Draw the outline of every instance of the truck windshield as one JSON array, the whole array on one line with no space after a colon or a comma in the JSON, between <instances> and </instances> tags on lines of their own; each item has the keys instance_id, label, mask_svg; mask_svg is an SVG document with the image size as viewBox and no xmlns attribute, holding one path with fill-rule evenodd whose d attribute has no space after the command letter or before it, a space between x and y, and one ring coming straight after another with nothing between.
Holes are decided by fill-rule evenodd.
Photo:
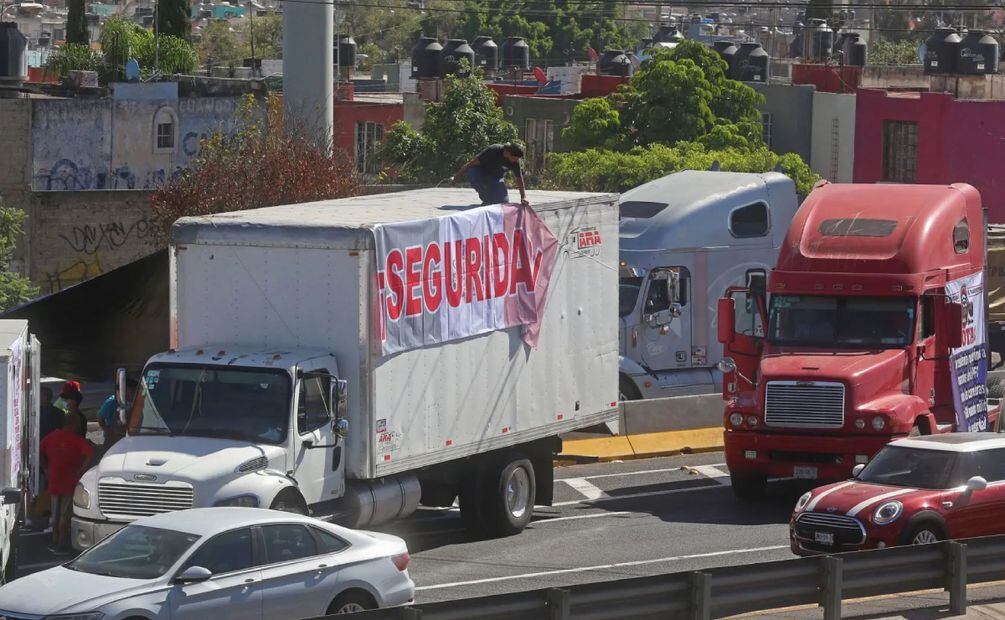
<instances>
[{"instance_id":1,"label":"truck windshield","mask_svg":"<svg viewBox=\"0 0 1005 620\"><path fill-rule=\"evenodd\" d=\"M858 476L858 480L865 482L884 485L931 489L946 489L958 487L966 482L966 466L961 460L967 455L947 451L888 446L882 449L869 463Z\"/></svg>"},{"instance_id":2,"label":"truck windshield","mask_svg":"<svg viewBox=\"0 0 1005 620\"><path fill-rule=\"evenodd\" d=\"M255 442L280 443L286 438L291 400L291 380L284 371L268 369L181 365L164 365L152 364L146 369L130 415L129 433L135 435L151 434L217 437Z\"/></svg>"},{"instance_id":3,"label":"truck windshield","mask_svg":"<svg viewBox=\"0 0 1005 620\"><path fill-rule=\"evenodd\" d=\"M909 345L913 339L917 301L911 297L847 297L774 295L771 300L769 323L769 339L773 344L792 345L863 347L877 348L897 348Z\"/></svg>"},{"instance_id":4,"label":"truck windshield","mask_svg":"<svg viewBox=\"0 0 1005 620\"><path fill-rule=\"evenodd\" d=\"M619 317L629 316L635 308L642 284L642 277L620 277L619 294Z\"/></svg>"}]
</instances>

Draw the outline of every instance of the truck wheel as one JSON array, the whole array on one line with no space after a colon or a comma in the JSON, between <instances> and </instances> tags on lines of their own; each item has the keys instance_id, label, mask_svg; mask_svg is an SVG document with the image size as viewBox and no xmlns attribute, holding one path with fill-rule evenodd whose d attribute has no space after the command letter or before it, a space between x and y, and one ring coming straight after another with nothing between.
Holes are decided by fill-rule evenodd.
<instances>
[{"instance_id":1,"label":"truck wheel","mask_svg":"<svg viewBox=\"0 0 1005 620\"><path fill-rule=\"evenodd\" d=\"M626 375L619 375L619 397L620 401L638 400L642 398L641 393L637 386Z\"/></svg>"},{"instance_id":2,"label":"truck wheel","mask_svg":"<svg viewBox=\"0 0 1005 620\"><path fill-rule=\"evenodd\" d=\"M298 492L292 489L288 489L279 493L272 503L270 509L279 511L292 513L306 516L308 512L305 502Z\"/></svg>"},{"instance_id":3,"label":"truck wheel","mask_svg":"<svg viewBox=\"0 0 1005 620\"><path fill-rule=\"evenodd\" d=\"M752 501L762 499L765 497L767 489L767 477L763 475L751 474L739 474L731 472L730 475L731 486L735 496L739 499L745 501Z\"/></svg>"},{"instance_id":4,"label":"truck wheel","mask_svg":"<svg viewBox=\"0 0 1005 620\"><path fill-rule=\"evenodd\" d=\"M1001 371L989 372L986 381L987 397L993 399L1005 399L1005 372Z\"/></svg>"},{"instance_id":5,"label":"truck wheel","mask_svg":"<svg viewBox=\"0 0 1005 620\"><path fill-rule=\"evenodd\" d=\"M486 532L495 537L509 536L521 532L531 520L536 498L536 479L532 462L521 454L512 454L501 469L490 468L482 486L484 493L483 507Z\"/></svg>"}]
</instances>

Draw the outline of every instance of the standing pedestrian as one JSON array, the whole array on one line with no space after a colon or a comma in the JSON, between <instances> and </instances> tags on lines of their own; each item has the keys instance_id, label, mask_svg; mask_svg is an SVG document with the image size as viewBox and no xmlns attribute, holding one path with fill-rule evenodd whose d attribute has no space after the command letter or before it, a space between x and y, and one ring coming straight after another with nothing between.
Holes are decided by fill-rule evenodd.
<instances>
[{"instance_id":1,"label":"standing pedestrian","mask_svg":"<svg viewBox=\"0 0 1005 620\"><path fill-rule=\"evenodd\" d=\"M40 389L39 433L40 440L53 431L60 429L63 423L64 413L52 405L53 395L52 389L43 385Z\"/></svg>"},{"instance_id":2,"label":"standing pedestrian","mask_svg":"<svg viewBox=\"0 0 1005 620\"><path fill-rule=\"evenodd\" d=\"M47 487L51 500L52 512L54 519L52 546L49 550L59 554L70 553L69 527L73 509L72 504L75 488L81 477L88 467L94 448L77 434L78 419L74 416L65 416L62 428L47 435L40 445L41 464L46 472L48 480Z\"/></svg>"},{"instance_id":3,"label":"standing pedestrian","mask_svg":"<svg viewBox=\"0 0 1005 620\"><path fill-rule=\"evenodd\" d=\"M79 389L79 383L71 382L78 386L76 389L67 390L64 387L64 392L61 396L67 407L67 417L73 417L76 421L76 431L79 436L86 439L88 423L86 417L80 409L80 406L83 398Z\"/></svg>"},{"instance_id":4,"label":"standing pedestrian","mask_svg":"<svg viewBox=\"0 0 1005 620\"><path fill-rule=\"evenodd\" d=\"M496 144L491 145L465 164L450 181L457 182L464 176L477 192L483 205L508 203L509 199L506 181L506 172L512 172L519 190L522 204L528 205L520 161L524 155L523 147L515 143L508 143L504 145Z\"/></svg>"},{"instance_id":5,"label":"standing pedestrian","mask_svg":"<svg viewBox=\"0 0 1005 620\"><path fill-rule=\"evenodd\" d=\"M104 438L103 449L107 450L124 435L124 423L118 416L119 404L118 386L116 386L116 392L105 400L98 412L98 423L103 432ZM123 403L128 410L128 404L132 402L138 385L137 381L129 378L126 382L126 393Z\"/></svg>"}]
</instances>

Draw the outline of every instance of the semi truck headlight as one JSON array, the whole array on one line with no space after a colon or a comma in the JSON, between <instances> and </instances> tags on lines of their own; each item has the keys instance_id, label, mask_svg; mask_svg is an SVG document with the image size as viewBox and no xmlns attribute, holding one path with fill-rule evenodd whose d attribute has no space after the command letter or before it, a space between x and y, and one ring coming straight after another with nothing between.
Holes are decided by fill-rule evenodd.
<instances>
[{"instance_id":1,"label":"semi truck headlight","mask_svg":"<svg viewBox=\"0 0 1005 620\"><path fill-rule=\"evenodd\" d=\"M747 424L752 427L757 426L758 422L758 420L756 416L749 416L747 419Z\"/></svg>"},{"instance_id":2,"label":"semi truck headlight","mask_svg":"<svg viewBox=\"0 0 1005 620\"><path fill-rule=\"evenodd\" d=\"M241 495L221 500L215 503L214 506L219 507L223 506L232 507L247 507L254 508L259 507L259 500L257 496L251 495Z\"/></svg>"},{"instance_id":3,"label":"semi truck headlight","mask_svg":"<svg viewBox=\"0 0 1005 620\"><path fill-rule=\"evenodd\" d=\"M865 420L861 418L855 420L855 427L858 429L864 429L866 425Z\"/></svg>"},{"instance_id":4,"label":"semi truck headlight","mask_svg":"<svg viewBox=\"0 0 1005 620\"><path fill-rule=\"evenodd\" d=\"M738 426L742 425L743 421L743 415L739 413L732 413L729 418L730 422L733 426Z\"/></svg>"},{"instance_id":5,"label":"semi truck headlight","mask_svg":"<svg viewBox=\"0 0 1005 620\"><path fill-rule=\"evenodd\" d=\"M877 431L880 431L884 429L886 425L886 420L884 416L876 416L871 419L872 428Z\"/></svg>"},{"instance_id":6,"label":"semi truck headlight","mask_svg":"<svg viewBox=\"0 0 1005 620\"><path fill-rule=\"evenodd\" d=\"M90 494L82 483L78 483L75 488L73 496L73 502L74 506L84 509L88 509L90 505Z\"/></svg>"},{"instance_id":7,"label":"semi truck headlight","mask_svg":"<svg viewBox=\"0 0 1005 620\"><path fill-rule=\"evenodd\" d=\"M901 502L897 501L889 501L880 505L873 513L873 522L879 525L883 525L891 523L897 519L903 513L903 506Z\"/></svg>"},{"instance_id":8,"label":"semi truck headlight","mask_svg":"<svg viewBox=\"0 0 1005 620\"><path fill-rule=\"evenodd\" d=\"M806 492L798 499L795 508L795 512L800 512L805 509L806 505L809 503L812 498L812 492Z\"/></svg>"}]
</instances>

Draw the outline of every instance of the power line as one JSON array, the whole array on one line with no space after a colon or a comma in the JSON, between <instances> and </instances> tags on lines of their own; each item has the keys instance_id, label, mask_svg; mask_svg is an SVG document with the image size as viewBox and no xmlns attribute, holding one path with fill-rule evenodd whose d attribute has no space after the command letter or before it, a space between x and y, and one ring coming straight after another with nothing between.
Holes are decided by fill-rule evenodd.
<instances>
[{"instance_id":1,"label":"power line","mask_svg":"<svg viewBox=\"0 0 1005 620\"><path fill-rule=\"evenodd\" d=\"M560 13L573 15L580 12L563 8L551 9L538 9L496 6L471 6L472 0L438 0L442 2L466 3L470 6L458 9L418 6L373 4L333 0L278 0L284 2L311 4L321 4L351 7L353 6L433 12L482 13L499 10L521 14L555 14ZM895 11L946 12L1001 10L1005 9L1005 4L959 4L944 6L916 3L887 4L879 2L852 5L852 9L877 9ZM752 4L746 1L736 0L673 0L673 7L726 8L738 7L750 9L758 8L780 8L799 9L811 6L811 0L774 0ZM607 4L615 6L636 7L660 7L668 5L666 1L652 0L603 0L598 2L584 4Z\"/></svg>"}]
</instances>

